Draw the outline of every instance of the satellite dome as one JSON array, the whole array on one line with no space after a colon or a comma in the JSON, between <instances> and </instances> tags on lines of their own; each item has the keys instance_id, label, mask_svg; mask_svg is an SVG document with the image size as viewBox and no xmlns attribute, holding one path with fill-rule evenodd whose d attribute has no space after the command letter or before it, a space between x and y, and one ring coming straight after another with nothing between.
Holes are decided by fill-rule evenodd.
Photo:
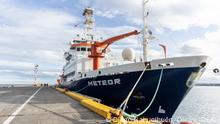
<instances>
[{"instance_id":1,"label":"satellite dome","mask_svg":"<svg viewBox=\"0 0 220 124\"><path fill-rule=\"evenodd\" d=\"M125 61L133 61L135 58L135 51L131 48L125 48L122 52L122 56Z\"/></svg>"}]
</instances>

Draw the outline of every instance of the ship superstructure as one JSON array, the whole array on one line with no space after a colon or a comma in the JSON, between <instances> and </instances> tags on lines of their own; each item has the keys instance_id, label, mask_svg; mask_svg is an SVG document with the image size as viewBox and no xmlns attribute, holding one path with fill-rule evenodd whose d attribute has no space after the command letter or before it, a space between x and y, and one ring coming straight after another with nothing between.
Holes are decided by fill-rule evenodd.
<instances>
[{"instance_id":1,"label":"ship superstructure","mask_svg":"<svg viewBox=\"0 0 220 124\"><path fill-rule=\"evenodd\" d=\"M82 15L85 17L84 26L84 30L85 30L83 34L77 34L77 35L70 44L70 48L69 51L64 53L65 61L66 59L66 64L63 68L64 71L63 76L63 82L69 82L75 78L76 78L77 75L81 75L83 73L92 69L92 66L91 59L87 57L91 51L91 47L85 46L71 46L73 44L88 43L92 43L94 39L93 30L94 24L95 26L95 21L93 15L93 9L89 7L85 9ZM76 24L75 26L77 26Z\"/></svg>"}]
</instances>

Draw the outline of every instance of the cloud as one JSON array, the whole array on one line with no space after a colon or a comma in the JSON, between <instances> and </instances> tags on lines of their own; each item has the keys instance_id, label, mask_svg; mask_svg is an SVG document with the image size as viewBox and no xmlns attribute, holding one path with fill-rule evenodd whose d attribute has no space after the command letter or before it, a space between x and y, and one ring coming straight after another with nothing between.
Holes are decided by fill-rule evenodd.
<instances>
[{"instance_id":1,"label":"cloud","mask_svg":"<svg viewBox=\"0 0 220 124\"><path fill-rule=\"evenodd\" d=\"M53 61L62 61L63 63L63 53L61 52L56 51L44 50L37 50L39 51L34 51L34 55L39 59Z\"/></svg>"},{"instance_id":2,"label":"cloud","mask_svg":"<svg viewBox=\"0 0 220 124\"><path fill-rule=\"evenodd\" d=\"M22 61L16 61L0 60L0 83L12 83L10 82L17 83L29 83L33 82L33 78L34 72L33 73L34 65L36 64ZM45 65L40 65L38 69L38 75L39 81L43 82L46 81L50 81L53 83L58 76L58 75L61 71L61 69L57 68L52 68L50 65L49 67Z\"/></svg>"},{"instance_id":3,"label":"cloud","mask_svg":"<svg viewBox=\"0 0 220 124\"><path fill-rule=\"evenodd\" d=\"M34 69L34 65L37 63L32 62L16 61L4 60L0 60L0 70L10 70L25 71L31 71ZM40 71L45 72L56 72L60 71L60 68L51 68L53 67L52 65L48 67L47 65L40 65L39 68Z\"/></svg>"},{"instance_id":4,"label":"cloud","mask_svg":"<svg viewBox=\"0 0 220 124\"><path fill-rule=\"evenodd\" d=\"M203 53L200 48L197 48L197 47L186 44L181 48L181 53L184 54L202 54Z\"/></svg>"},{"instance_id":5,"label":"cloud","mask_svg":"<svg viewBox=\"0 0 220 124\"><path fill-rule=\"evenodd\" d=\"M158 19L158 23L162 25L163 27L172 29L173 30L185 30L190 28L191 27L197 27L195 26L202 27L207 27L211 25L219 25L220 18L215 18L220 15L219 10L220 12L220 8L218 7L219 1L217 0L209 0L211 1L205 0L202 1L198 0L191 1L179 0L173 0L169 1L155 0L156 1L152 1L152 14L154 9L156 13L157 14L154 14L157 19Z\"/></svg>"},{"instance_id":6,"label":"cloud","mask_svg":"<svg viewBox=\"0 0 220 124\"><path fill-rule=\"evenodd\" d=\"M188 55L195 55L199 53L200 54L204 54L209 55L213 59L212 61L214 62L213 65L219 65L220 58L219 54L219 50L220 42L219 43L220 35L220 29L216 30L218 31L208 32L203 37L192 39L186 42L184 46L182 46L181 50L183 54Z\"/></svg>"},{"instance_id":7,"label":"cloud","mask_svg":"<svg viewBox=\"0 0 220 124\"><path fill-rule=\"evenodd\" d=\"M210 57L210 61L208 64L208 71L206 71L202 80L205 81L210 81L210 83L220 80L220 75L214 75L213 71L211 71L215 68L220 68L220 58L219 51L220 41L219 43L220 35L220 29L216 30L218 31L207 32L204 36L205 37L201 37L193 39L192 39L186 42L180 49L182 55L207 55Z\"/></svg>"},{"instance_id":8,"label":"cloud","mask_svg":"<svg viewBox=\"0 0 220 124\"><path fill-rule=\"evenodd\" d=\"M0 73L0 78L3 78L0 81L0 83L19 83L23 84L30 83L28 84L33 83L34 83L34 75L33 71L26 71L10 70L1 70ZM53 84L58 76L59 75L53 72L40 72L39 74L38 72L37 81L40 82L49 82Z\"/></svg>"},{"instance_id":9,"label":"cloud","mask_svg":"<svg viewBox=\"0 0 220 124\"><path fill-rule=\"evenodd\" d=\"M9 26L28 27L28 28L32 27L37 28L35 27L42 28L49 28L62 27L68 24L76 23L76 22L80 20L76 17L64 12L48 8L44 8L36 9L37 8L32 9L26 6L19 6L14 3L11 1L6 1L2 0L0 5L1 11L0 10L1 20L1 24L9 25ZM22 31L21 34L23 33ZM32 33L34 32L29 32Z\"/></svg>"},{"instance_id":10,"label":"cloud","mask_svg":"<svg viewBox=\"0 0 220 124\"><path fill-rule=\"evenodd\" d=\"M207 27L211 25L219 25L220 18L217 18L220 16L220 12L219 14L220 9L218 6L220 3L218 0L195 0L191 1L189 0L171 0L167 1L163 0L150 0L149 4L148 9L150 13L149 18L149 23L154 26L157 27L167 28L173 30L173 31L180 30L186 30L192 27ZM97 0L90 3L90 4L94 6L96 10L104 14L97 14L103 17L105 12L120 12L120 14L116 13L111 13L111 17L115 17L119 16L123 18L132 24L141 25L142 23L142 0L129 0L129 3L127 0L107 1Z\"/></svg>"},{"instance_id":11,"label":"cloud","mask_svg":"<svg viewBox=\"0 0 220 124\"><path fill-rule=\"evenodd\" d=\"M83 31L83 30L73 26L82 20L78 17L67 12L61 11L52 7L47 7L39 9L25 6L19 6L11 1L5 0L1 0L0 4L0 67L1 71L9 71L0 80L6 82L13 79L21 82L22 80L25 82L31 81L21 77L24 75L31 77L34 64L39 63L42 76L46 79L50 78L51 81L56 76L64 63L62 56L65 49L68 48L68 42L72 40L75 36L73 35ZM176 0L165 1L163 0L151 0L149 4L150 17L149 23L162 35L167 33L166 31L188 30L192 27L203 27L205 28L212 25L219 27L220 18L219 17L219 1L213 0L208 1L206 0L201 1L197 0L192 1ZM97 36L101 36L105 39L116 35L138 29L142 23L142 0L128 0L106 1L100 0L83 2L80 0L84 5L92 5L95 9L96 16L103 17L112 20L116 23L118 19L122 19L121 25L114 27L109 26L111 22L104 21L101 23L105 23L106 27L97 27L96 32ZM213 65L218 65L219 59L218 51L217 51L219 44L218 42L220 30L212 32L207 32L203 37L199 37L182 43L176 47L170 47L169 51L172 51L172 56L182 55L203 54L207 54L213 57ZM121 52L125 47L133 48L140 52L141 50L141 36L132 36L110 46L117 53ZM152 42L149 56L151 58L163 58L162 50L158 48L158 42ZM82 8L76 8L75 13L80 13ZM55 4L57 2L51 1ZM178 51L177 48L181 48Z\"/></svg>"},{"instance_id":12,"label":"cloud","mask_svg":"<svg viewBox=\"0 0 220 124\"><path fill-rule=\"evenodd\" d=\"M117 10L109 10L103 11L97 10L99 11L95 11L96 15L108 18L113 18L119 15L121 13Z\"/></svg>"},{"instance_id":13,"label":"cloud","mask_svg":"<svg viewBox=\"0 0 220 124\"><path fill-rule=\"evenodd\" d=\"M0 70L5 72L5 78L1 78L0 81L8 82L6 80L13 79L15 83L17 79L20 83L23 79L25 83L27 78L32 76L33 65L37 63L40 67L41 78L47 80L51 80L57 78L50 75L57 75L57 72L61 72L61 69L64 62L62 58L63 51L68 47L68 42L73 38L73 34L77 29L73 29L73 24L78 22L80 19L77 17L69 14L65 12L52 9L35 9L22 7L18 6L10 1L6 1L2 0L4 1L0 1L0 50ZM5 71L10 71L6 73Z\"/></svg>"}]
</instances>

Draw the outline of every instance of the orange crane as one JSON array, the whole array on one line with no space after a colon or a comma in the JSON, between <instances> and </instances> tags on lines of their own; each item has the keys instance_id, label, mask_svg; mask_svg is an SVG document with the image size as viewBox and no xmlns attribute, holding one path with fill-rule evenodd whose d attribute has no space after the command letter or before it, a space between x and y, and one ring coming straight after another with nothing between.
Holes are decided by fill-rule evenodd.
<instances>
[{"instance_id":1,"label":"orange crane","mask_svg":"<svg viewBox=\"0 0 220 124\"><path fill-rule=\"evenodd\" d=\"M93 59L93 70L95 70L99 69L101 59L104 58L103 52L104 53L105 53L107 48L108 48L109 45L117 41L128 37L134 35L139 35L137 34L141 33L136 30L134 30L134 31L123 34L116 36L112 37L101 42L95 41L92 43L82 43L74 44L70 45L73 47L82 46L90 46L91 48L91 53L88 57ZM100 48L105 48L100 52L99 50Z\"/></svg>"}]
</instances>

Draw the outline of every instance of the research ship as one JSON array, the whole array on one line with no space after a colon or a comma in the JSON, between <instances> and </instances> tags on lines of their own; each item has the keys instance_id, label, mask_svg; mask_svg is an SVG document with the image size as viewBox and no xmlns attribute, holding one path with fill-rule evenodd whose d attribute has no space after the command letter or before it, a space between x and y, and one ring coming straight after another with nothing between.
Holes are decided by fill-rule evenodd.
<instances>
[{"instance_id":1,"label":"research ship","mask_svg":"<svg viewBox=\"0 0 220 124\"><path fill-rule=\"evenodd\" d=\"M60 87L82 94L100 101L102 103L123 110L125 116L133 115L137 115L141 117L166 119L167 118L171 118L177 108L184 98L200 77L204 71L206 67L208 57L203 55L197 56L185 56L169 58L166 58L166 46L161 45L164 50L165 58L151 60L147 60L147 46L152 37L152 33L148 27L147 23L147 18L148 12L146 11L147 1L143 0L143 27L140 31L136 30L128 32L106 39L95 37L93 29L95 21L93 16L94 10L89 7L84 10L83 15L85 18L84 24L85 28L85 32L81 35L77 35L70 43L70 47L68 51L64 53L66 63L63 68L63 73L61 77ZM127 48L122 51L123 62L114 62L118 59L108 59L106 56L108 53L110 45L121 40L134 35L143 35L143 54L142 59L138 60L134 57L135 55L134 50Z\"/></svg>"}]
</instances>

